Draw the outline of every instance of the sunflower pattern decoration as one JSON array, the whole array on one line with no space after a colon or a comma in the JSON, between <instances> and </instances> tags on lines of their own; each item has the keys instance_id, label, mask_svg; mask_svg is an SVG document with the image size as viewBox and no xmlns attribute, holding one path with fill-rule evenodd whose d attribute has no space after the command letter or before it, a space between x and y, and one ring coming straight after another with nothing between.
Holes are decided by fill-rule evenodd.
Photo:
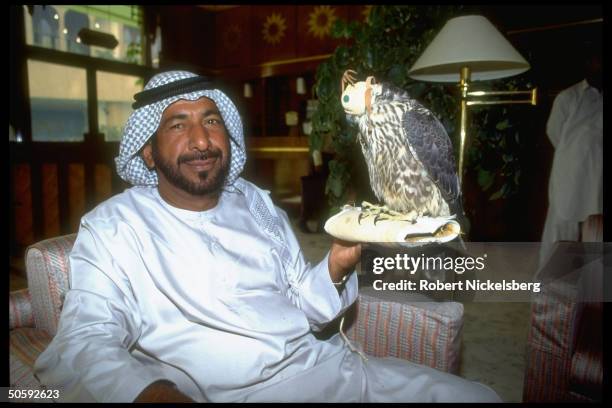
<instances>
[{"instance_id":1,"label":"sunflower pattern decoration","mask_svg":"<svg viewBox=\"0 0 612 408\"><path fill-rule=\"evenodd\" d=\"M262 32L263 38L267 43L272 45L280 43L281 39L285 36L285 31L287 27L286 23L286 19L281 15L277 13L272 13L271 15L267 16L263 26Z\"/></svg>"},{"instance_id":2,"label":"sunflower pattern decoration","mask_svg":"<svg viewBox=\"0 0 612 408\"><path fill-rule=\"evenodd\" d=\"M336 9L329 6L317 6L309 15L308 28L309 26L308 33L313 35L316 38L322 39L330 33L332 25L337 18L335 14Z\"/></svg>"}]
</instances>

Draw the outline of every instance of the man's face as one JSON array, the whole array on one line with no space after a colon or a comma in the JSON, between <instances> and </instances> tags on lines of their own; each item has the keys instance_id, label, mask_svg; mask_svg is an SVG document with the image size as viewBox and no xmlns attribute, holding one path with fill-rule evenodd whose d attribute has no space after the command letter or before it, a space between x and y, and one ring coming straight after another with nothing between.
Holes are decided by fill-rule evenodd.
<instances>
[{"instance_id":1,"label":"man's face","mask_svg":"<svg viewBox=\"0 0 612 408\"><path fill-rule=\"evenodd\" d=\"M154 165L157 171L160 188L165 184L169 184L192 195L200 196L219 193L226 179L229 170L231 155L228 135L221 115L215 103L207 98L202 98L196 101L180 100L170 105L163 113L159 127L150 146L145 148L143 157L150 167Z\"/></svg>"}]
</instances>

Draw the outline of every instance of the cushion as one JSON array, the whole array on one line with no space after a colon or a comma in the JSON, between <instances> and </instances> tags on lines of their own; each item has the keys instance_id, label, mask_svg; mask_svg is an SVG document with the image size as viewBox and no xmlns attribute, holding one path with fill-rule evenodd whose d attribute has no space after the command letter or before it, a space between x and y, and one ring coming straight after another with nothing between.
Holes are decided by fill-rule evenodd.
<instances>
[{"instance_id":1,"label":"cushion","mask_svg":"<svg viewBox=\"0 0 612 408\"><path fill-rule=\"evenodd\" d=\"M423 364L446 372L459 373L461 339L463 324L463 305L456 302L435 302L422 295L383 291L379 292L371 288L361 288L354 322L346 330L347 337L360 345L365 353L377 357L385 357L390 356L405 359L419 364Z\"/></svg>"}]
</instances>

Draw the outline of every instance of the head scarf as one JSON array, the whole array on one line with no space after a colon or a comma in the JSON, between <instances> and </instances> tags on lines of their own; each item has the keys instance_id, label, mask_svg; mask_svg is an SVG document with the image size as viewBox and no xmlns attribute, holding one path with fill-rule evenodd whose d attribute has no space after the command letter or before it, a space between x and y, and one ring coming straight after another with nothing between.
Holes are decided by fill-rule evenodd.
<instances>
[{"instance_id":1,"label":"head scarf","mask_svg":"<svg viewBox=\"0 0 612 408\"><path fill-rule=\"evenodd\" d=\"M132 185L158 185L157 172L148 168L139 153L141 149L158 128L164 111L168 106L180 99L194 101L202 97L206 97L214 101L219 110L230 136L231 159L229 173L224 187L232 187L235 181L243 170L246 158L243 130L242 122L237 109L231 100L221 91L217 89L192 89L204 87L197 84L177 88L179 93L183 88L185 93L171 96L143 106L143 102L138 100L133 106L140 106L130 116L124 129L120 147L119 154L115 159L117 171L121 178ZM164 88L172 88L171 83L185 80L192 77L196 83L198 75L185 71L169 71L155 75L146 85L143 92L159 88L161 97L165 94ZM147 93L152 94L155 100L155 91Z\"/></svg>"}]
</instances>

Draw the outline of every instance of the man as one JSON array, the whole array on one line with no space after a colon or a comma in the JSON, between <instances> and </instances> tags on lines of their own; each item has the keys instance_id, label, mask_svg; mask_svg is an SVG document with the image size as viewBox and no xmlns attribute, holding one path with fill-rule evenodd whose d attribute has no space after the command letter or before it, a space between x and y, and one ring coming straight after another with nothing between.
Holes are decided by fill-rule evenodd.
<instances>
[{"instance_id":1,"label":"man","mask_svg":"<svg viewBox=\"0 0 612 408\"><path fill-rule=\"evenodd\" d=\"M585 48L585 79L559 93L555 99L547 124L547 134L555 150L548 189L549 205L543 233L539 260L540 268L544 267L552 253L555 241L580 241L580 223L585 221L591 215L602 216L603 212L603 104L601 48L600 44L587 44Z\"/></svg>"},{"instance_id":2,"label":"man","mask_svg":"<svg viewBox=\"0 0 612 408\"><path fill-rule=\"evenodd\" d=\"M312 267L305 262L285 213L273 205L267 194L239 176L246 158L241 120L234 105L222 92L191 72L175 71L157 74L136 97L135 110L127 122L116 163L119 175L135 186L104 202L84 217L70 259L70 290L65 299L57 335L35 363L35 375L50 388L61 390L64 401L319 401L500 400L488 387L398 359L371 359L364 361L336 335L326 342L316 339L311 332L322 328L356 301L358 281L353 269L360 255L360 245L335 242L324 260Z\"/></svg>"}]
</instances>

